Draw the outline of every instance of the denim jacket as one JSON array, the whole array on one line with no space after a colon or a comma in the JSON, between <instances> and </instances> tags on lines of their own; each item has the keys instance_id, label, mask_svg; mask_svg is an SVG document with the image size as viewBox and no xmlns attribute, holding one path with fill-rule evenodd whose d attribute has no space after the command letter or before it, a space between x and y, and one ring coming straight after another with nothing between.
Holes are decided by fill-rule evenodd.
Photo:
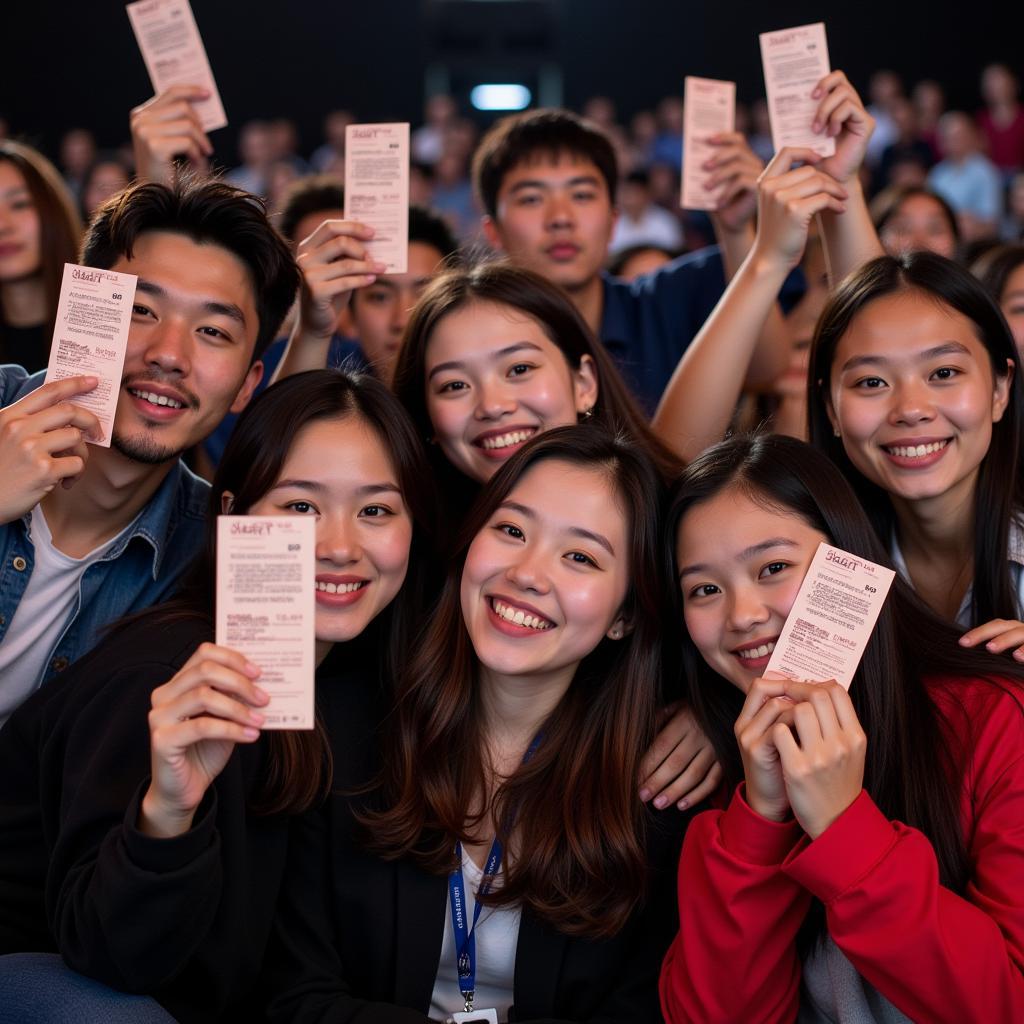
<instances>
[{"instance_id":1,"label":"denim jacket","mask_svg":"<svg viewBox=\"0 0 1024 1024\"><path fill-rule=\"evenodd\" d=\"M142 511L105 556L87 569L79 585L78 599L67 625L49 656L41 684L46 682L97 644L103 627L126 614L137 611L168 598L202 542L209 486L179 460ZM2 642L24 593L34 565L34 546L30 535L31 513L0 527L0 638ZM21 366L0 366L0 408L22 398L43 383L45 372L29 376Z\"/></svg>"}]
</instances>

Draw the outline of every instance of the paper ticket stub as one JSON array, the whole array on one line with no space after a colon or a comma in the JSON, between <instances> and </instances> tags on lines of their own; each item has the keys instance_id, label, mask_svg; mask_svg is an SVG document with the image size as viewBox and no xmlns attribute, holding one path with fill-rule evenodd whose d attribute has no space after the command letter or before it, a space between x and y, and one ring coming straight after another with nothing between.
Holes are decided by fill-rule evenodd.
<instances>
[{"instance_id":1,"label":"paper ticket stub","mask_svg":"<svg viewBox=\"0 0 1024 1024\"><path fill-rule=\"evenodd\" d=\"M205 132L225 127L227 120L204 46L188 0L140 0L127 5L127 11L154 90L159 95L175 84L200 85L210 93L209 98L193 103Z\"/></svg>"},{"instance_id":2,"label":"paper ticket stub","mask_svg":"<svg viewBox=\"0 0 1024 1024\"><path fill-rule=\"evenodd\" d=\"M100 382L93 391L76 395L71 401L95 413L102 426L102 440L86 440L104 447L110 447L117 404L120 393L137 280L135 275L69 264L65 264L45 383L80 375L94 375Z\"/></svg>"},{"instance_id":3,"label":"paper ticket stub","mask_svg":"<svg viewBox=\"0 0 1024 1024\"><path fill-rule=\"evenodd\" d=\"M821 99L812 99L811 94L820 80L831 72L824 23L820 23L760 34L760 43L773 145L776 152L785 146L811 148L826 158L835 153L835 140L812 130L813 119Z\"/></svg>"},{"instance_id":4,"label":"paper ticket stub","mask_svg":"<svg viewBox=\"0 0 1024 1024\"><path fill-rule=\"evenodd\" d=\"M370 225L375 231L374 237L367 244L369 258L384 263L388 274L406 273L408 257L409 177L409 123L404 123L349 125L346 129L345 171L345 218Z\"/></svg>"},{"instance_id":5,"label":"paper ticket stub","mask_svg":"<svg viewBox=\"0 0 1024 1024\"><path fill-rule=\"evenodd\" d=\"M895 575L894 571L825 543L821 543L813 559L765 671L775 671L795 679L818 681L834 679L848 690Z\"/></svg>"},{"instance_id":6,"label":"paper ticket stub","mask_svg":"<svg viewBox=\"0 0 1024 1024\"><path fill-rule=\"evenodd\" d=\"M240 652L262 670L256 684L270 695L270 703L256 710L265 716L264 729L312 729L314 725L315 621L315 518L300 516L271 517L267 516L218 516L217 551L216 643Z\"/></svg>"},{"instance_id":7,"label":"paper ticket stub","mask_svg":"<svg viewBox=\"0 0 1024 1024\"><path fill-rule=\"evenodd\" d=\"M689 76L685 80L683 167L681 206L687 209L711 210L717 209L725 184L709 191L704 184L713 172L706 171L702 166L716 151L707 141L712 135L733 132L735 123L735 83Z\"/></svg>"}]
</instances>

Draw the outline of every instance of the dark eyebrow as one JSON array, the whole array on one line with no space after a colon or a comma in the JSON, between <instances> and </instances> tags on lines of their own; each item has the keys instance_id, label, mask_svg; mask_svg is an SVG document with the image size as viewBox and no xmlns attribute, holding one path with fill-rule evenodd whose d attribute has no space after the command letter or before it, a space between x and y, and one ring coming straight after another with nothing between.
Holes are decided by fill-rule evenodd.
<instances>
[{"instance_id":1,"label":"dark eyebrow","mask_svg":"<svg viewBox=\"0 0 1024 1024\"><path fill-rule=\"evenodd\" d=\"M916 358L926 360L940 357L946 355L971 355L967 347L958 341L949 341L917 353ZM844 373L851 369L866 365L886 365L890 360L885 357L865 355L851 357L842 367L840 372Z\"/></svg>"},{"instance_id":2,"label":"dark eyebrow","mask_svg":"<svg viewBox=\"0 0 1024 1024\"><path fill-rule=\"evenodd\" d=\"M496 351L493 355L498 358L512 354L525 349L537 351L542 351L540 346L528 341L521 341ZM428 382L441 371L463 369L465 364L459 360L454 360L438 364L431 369L427 377Z\"/></svg>"},{"instance_id":3,"label":"dark eyebrow","mask_svg":"<svg viewBox=\"0 0 1024 1024\"><path fill-rule=\"evenodd\" d=\"M776 547L798 547L797 541L783 537L774 537L750 546L739 553L736 559L738 561L744 561L769 549ZM681 568L677 578L681 579L685 576L708 571L709 565L702 563L695 563Z\"/></svg>"},{"instance_id":4,"label":"dark eyebrow","mask_svg":"<svg viewBox=\"0 0 1024 1024\"><path fill-rule=\"evenodd\" d=\"M509 189L510 194L514 194L519 191L530 188L539 188L543 189L552 187L550 182L540 179L525 179L517 182ZM566 187L573 187L585 184L598 186L601 180L595 175L588 175L575 176L564 183Z\"/></svg>"},{"instance_id":5,"label":"dark eyebrow","mask_svg":"<svg viewBox=\"0 0 1024 1024\"><path fill-rule=\"evenodd\" d=\"M224 303L214 300L201 300L201 307L204 312L212 314L225 316L238 322L244 328L246 323L244 314L240 307L233 303ZM167 290L154 282L139 277L135 291L161 298L166 298L168 294Z\"/></svg>"},{"instance_id":6,"label":"dark eyebrow","mask_svg":"<svg viewBox=\"0 0 1024 1024\"><path fill-rule=\"evenodd\" d=\"M271 491L288 488L307 490L320 493L327 489L321 482L298 479L284 479L272 486ZM401 494L401 490L396 484L389 482L382 482L364 485L356 489L355 494L362 496L385 492L393 492Z\"/></svg>"},{"instance_id":7,"label":"dark eyebrow","mask_svg":"<svg viewBox=\"0 0 1024 1024\"><path fill-rule=\"evenodd\" d=\"M578 527L570 527L569 534L591 540L605 548L611 556L615 558L615 551L610 542L601 534ZM536 513L526 506L515 502L506 500L498 508L506 509L517 512L529 519L536 519Z\"/></svg>"}]
</instances>

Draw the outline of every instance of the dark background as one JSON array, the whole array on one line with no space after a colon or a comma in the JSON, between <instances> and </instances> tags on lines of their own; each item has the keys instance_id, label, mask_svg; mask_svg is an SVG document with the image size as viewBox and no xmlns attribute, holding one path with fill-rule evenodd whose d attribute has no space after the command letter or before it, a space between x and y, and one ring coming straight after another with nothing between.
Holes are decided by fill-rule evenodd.
<instances>
[{"instance_id":1,"label":"dark background","mask_svg":"<svg viewBox=\"0 0 1024 1024\"><path fill-rule=\"evenodd\" d=\"M862 91L872 70L889 66L901 72L908 86L922 78L933 77L944 83L952 106L973 110L978 105L977 74L985 64L999 59L1024 72L1024 6L1017 0L995 6L993 0L944 6L918 0L832 4L789 2L753 4L735 0L348 0L242 0L192 0L231 125L212 137L221 161L233 164L236 130L249 117L289 116L298 123L306 153L319 144L321 116L330 108L350 107L361 120L420 120L426 81L465 87L480 81L511 81L561 83L562 102L575 108L594 93L615 98L622 119L670 94L680 94L686 73L737 80L740 100L750 101L763 93L757 33L825 19L833 67L843 68ZM95 130L102 145L116 145L127 137L127 110L151 96L150 85L121 2L51 3L4 0L0 21L0 112L8 118L13 133L53 154L62 131L81 125Z\"/></svg>"}]
</instances>

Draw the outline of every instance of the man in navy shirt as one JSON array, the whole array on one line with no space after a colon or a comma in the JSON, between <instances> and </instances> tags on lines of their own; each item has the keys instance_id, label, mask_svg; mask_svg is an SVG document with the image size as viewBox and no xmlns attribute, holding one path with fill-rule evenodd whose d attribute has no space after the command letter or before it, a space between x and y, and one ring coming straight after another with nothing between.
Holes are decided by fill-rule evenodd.
<instances>
[{"instance_id":1,"label":"man in navy shirt","mask_svg":"<svg viewBox=\"0 0 1024 1024\"><path fill-rule=\"evenodd\" d=\"M564 287L591 328L606 345L641 404L651 414L681 356L711 312L753 241L754 185L762 166L737 133L722 137L715 161L716 176L727 184L722 208L714 214L721 247L689 254L632 283L618 281L603 271L616 216L614 205L618 174L615 150L602 132L566 110L537 110L503 119L484 137L472 163L474 184L484 212L483 226L488 242L515 262ZM789 348L780 317L771 317L747 373L748 386L764 386L785 370Z\"/></svg>"}]
</instances>

